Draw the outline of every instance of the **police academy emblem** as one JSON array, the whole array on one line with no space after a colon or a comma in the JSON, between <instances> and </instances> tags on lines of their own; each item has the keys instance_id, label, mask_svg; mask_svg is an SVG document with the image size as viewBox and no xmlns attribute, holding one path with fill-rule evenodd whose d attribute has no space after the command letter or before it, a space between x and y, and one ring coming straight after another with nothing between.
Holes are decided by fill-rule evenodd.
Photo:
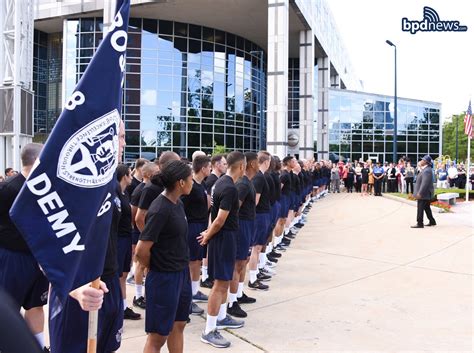
<instances>
[{"instance_id":1,"label":"police academy emblem","mask_svg":"<svg viewBox=\"0 0 474 353\"><path fill-rule=\"evenodd\" d=\"M118 152L119 148L118 135L120 120L120 115L116 109L93 121L72 135L62 148L58 162L57 176L61 179L68 183L79 187L90 188L94 188L102 186L108 183L112 178L118 163Z\"/></svg>"}]
</instances>

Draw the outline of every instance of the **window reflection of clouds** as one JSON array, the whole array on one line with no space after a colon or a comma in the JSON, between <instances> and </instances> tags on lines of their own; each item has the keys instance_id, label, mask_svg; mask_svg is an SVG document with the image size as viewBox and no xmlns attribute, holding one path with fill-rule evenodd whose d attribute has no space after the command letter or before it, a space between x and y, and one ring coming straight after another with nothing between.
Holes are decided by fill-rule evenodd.
<instances>
[{"instance_id":1,"label":"window reflection of clouds","mask_svg":"<svg viewBox=\"0 0 474 353\"><path fill-rule=\"evenodd\" d=\"M131 18L125 83L124 118L130 135L127 139L126 158L130 158L140 151L148 153L168 148L184 153L189 153L200 145L211 148L214 142L227 144L229 148L258 148L260 117L258 111L259 90L266 87L260 84L259 59L249 53L260 50L256 45L237 36L209 28L160 20ZM67 70L66 87L72 89L89 62L103 34L95 28L102 22L95 19L67 20L66 66ZM186 136L188 131L194 131L192 135Z\"/></svg>"},{"instance_id":2,"label":"window reflection of clouds","mask_svg":"<svg viewBox=\"0 0 474 353\"><path fill-rule=\"evenodd\" d=\"M389 97L383 98L379 96L356 92L350 92L330 89L329 102L329 132L330 152L339 153L353 160L374 152L386 160L391 160L393 135L393 100ZM432 103L416 102L399 98L397 122L398 132L398 155L406 155L413 160L420 158L426 153L430 153L436 156L439 152L439 136L440 132L439 117L439 108L433 108Z\"/></svg>"}]
</instances>

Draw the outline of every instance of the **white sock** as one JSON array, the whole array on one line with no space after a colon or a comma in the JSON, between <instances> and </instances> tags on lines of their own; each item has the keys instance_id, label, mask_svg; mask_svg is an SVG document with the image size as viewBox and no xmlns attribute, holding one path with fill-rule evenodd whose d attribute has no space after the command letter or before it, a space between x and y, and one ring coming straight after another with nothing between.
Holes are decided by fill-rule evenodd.
<instances>
[{"instance_id":1,"label":"white sock","mask_svg":"<svg viewBox=\"0 0 474 353\"><path fill-rule=\"evenodd\" d=\"M205 334L207 334L212 331L216 329L217 325L217 320L218 316L212 316L208 314L207 316L206 323Z\"/></svg>"},{"instance_id":2,"label":"white sock","mask_svg":"<svg viewBox=\"0 0 474 353\"><path fill-rule=\"evenodd\" d=\"M44 337L44 333L42 332L39 333L34 335L40 346L41 347L45 347Z\"/></svg>"},{"instance_id":3,"label":"white sock","mask_svg":"<svg viewBox=\"0 0 474 353\"><path fill-rule=\"evenodd\" d=\"M258 271L256 270L249 270L250 282L250 283L254 283L257 279L257 275Z\"/></svg>"},{"instance_id":4,"label":"white sock","mask_svg":"<svg viewBox=\"0 0 474 353\"><path fill-rule=\"evenodd\" d=\"M270 242L269 245L267 245L266 249L265 254L269 254L273 249L272 244L272 242Z\"/></svg>"},{"instance_id":5,"label":"white sock","mask_svg":"<svg viewBox=\"0 0 474 353\"><path fill-rule=\"evenodd\" d=\"M143 285L137 285L136 283L135 288L136 295L135 296L137 299L143 296Z\"/></svg>"},{"instance_id":6,"label":"white sock","mask_svg":"<svg viewBox=\"0 0 474 353\"><path fill-rule=\"evenodd\" d=\"M219 313L217 317L218 320L222 320L225 319L227 312L227 304L225 303L220 305Z\"/></svg>"},{"instance_id":7,"label":"white sock","mask_svg":"<svg viewBox=\"0 0 474 353\"><path fill-rule=\"evenodd\" d=\"M237 301L237 293L229 293L228 299L229 305L229 307L232 307L233 303Z\"/></svg>"},{"instance_id":8,"label":"white sock","mask_svg":"<svg viewBox=\"0 0 474 353\"><path fill-rule=\"evenodd\" d=\"M136 268L136 264L134 263L132 263L132 266L129 273L128 278L130 278L134 276Z\"/></svg>"},{"instance_id":9,"label":"white sock","mask_svg":"<svg viewBox=\"0 0 474 353\"><path fill-rule=\"evenodd\" d=\"M282 239L283 239L283 235L279 235L281 236L275 237L275 246L281 243Z\"/></svg>"},{"instance_id":10,"label":"white sock","mask_svg":"<svg viewBox=\"0 0 474 353\"><path fill-rule=\"evenodd\" d=\"M237 298L241 298L243 296L243 292L244 282L239 282L238 286L237 297Z\"/></svg>"},{"instance_id":11,"label":"white sock","mask_svg":"<svg viewBox=\"0 0 474 353\"><path fill-rule=\"evenodd\" d=\"M128 305L126 299L123 299L123 304L124 312L126 310Z\"/></svg>"},{"instance_id":12,"label":"white sock","mask_svg":"<svg viewBox=\"0 0 474 353\"><path fill-rule=\"evenodd\" d=\"M266 263L266 255L264 253L260 253L259 256L258 268L260 269L264 267Z\"/></svg>"},{"instance_id":13,"label":"white sock","mask_svg":"<svg viewBox=\"0 0 474 353\"><path fill-rule=\"evenodd\" d=\"M284 230L284 235L287 235L289 232L290 231L290 227L286 228L286 226Z\"/></svg>"},{"instance_id":14,"label":"white sock","mask_svg":"<svg viewBox=\"0 0 474 353\"><path fill-rule=\"evenodd\" d=\"M192 290L192 294L193 296L197 294L199 286L199 281L191 281Z\"/></svg>"},{"instance_id":15,"label":"white sock","mask_svg":"<svg viewBox=\"0 0 474 353\"><path fill-rule=\"evenodd\" d=\"M201 278L203 282L207 280L208 278L208 267L206 266L201 266Z\"/></svg>"}]
</instances>

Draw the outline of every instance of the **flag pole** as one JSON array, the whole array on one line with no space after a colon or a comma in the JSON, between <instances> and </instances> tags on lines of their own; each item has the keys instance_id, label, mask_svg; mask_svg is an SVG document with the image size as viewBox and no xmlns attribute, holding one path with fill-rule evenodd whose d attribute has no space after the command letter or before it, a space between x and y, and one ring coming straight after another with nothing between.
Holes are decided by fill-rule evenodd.
<instances>
[{"instance_id":1,"label":"flag pole","mask_svg":"<svg viewBox=\"0 0 474 353\"><path fill-rule=\"evenodd\" d=\"M94 310L89 312L88 330L88 334L87 353L96 353L97 349L97 342L98 320L98 310ZM98 278L91 283L91 287L96 289L100 289L100 278Z\"/></svg>"},{"instance_id":2,"label":"flag pole","mask_svg":"<svg viewBox=\"0 0 474 353\"><path fill-rule=\"evenodd\" d=\"M469 200L469 193L470 175L470 152L471 148L470 147L471 142L471 138L469 135L467 138L468 142L467 159L467 167L466 174L467 178L466 183L466 202L470 201Z\"/></svg>"}]
</instances>

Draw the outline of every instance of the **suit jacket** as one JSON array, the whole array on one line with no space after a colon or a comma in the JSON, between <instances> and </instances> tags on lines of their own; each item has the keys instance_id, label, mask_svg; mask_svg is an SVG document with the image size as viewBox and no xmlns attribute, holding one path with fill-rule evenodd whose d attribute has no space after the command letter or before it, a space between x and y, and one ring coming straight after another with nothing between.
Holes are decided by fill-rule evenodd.
<instances>
[{"instance_id":1,"label":"suit jacket","mask_svg":"<svg viewBox=\"0 0 474 353\"><path fill-rule=\"evenodd\" d=\"M432 168L428 166L418 174L416 181L415 190L415 195L420 195L420 199L425 200L431 200L434 193L433 179Z\"/></svg>"}]
</instances>

